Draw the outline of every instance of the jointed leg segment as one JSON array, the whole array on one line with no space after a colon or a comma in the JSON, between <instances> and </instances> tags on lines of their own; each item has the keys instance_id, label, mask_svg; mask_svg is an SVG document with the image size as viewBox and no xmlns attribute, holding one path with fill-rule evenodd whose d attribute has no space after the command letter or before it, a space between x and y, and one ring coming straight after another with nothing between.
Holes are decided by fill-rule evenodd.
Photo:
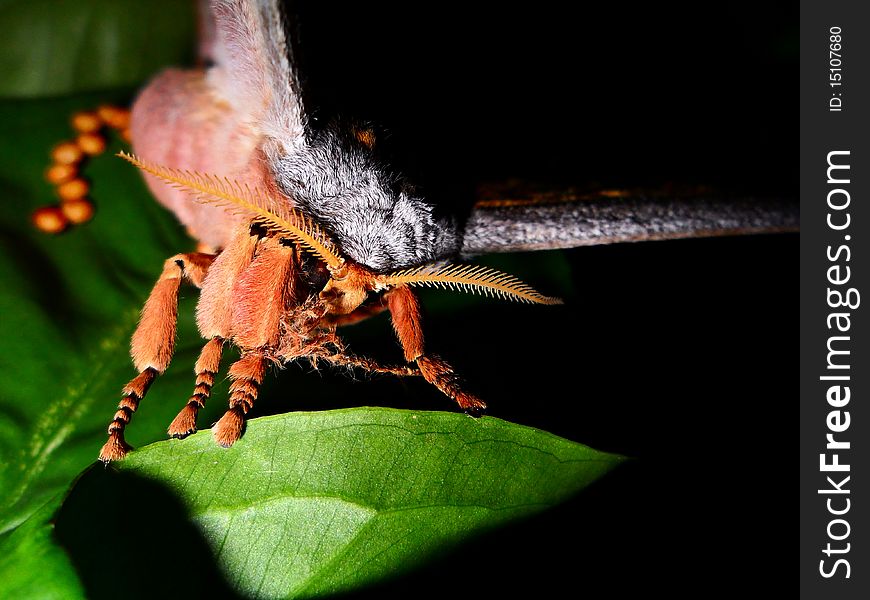
<instances>
[{"instance_id":1,"label":"jointed leg segment","mask_svg":"<svg viewBox=\"0 0 870 600\"><path fill-rule=\"evenodd\" d=\"M214 259L213 255L191 253L176 255L165 261L163 272L151 292L143 308L139 324L131 339L131 355L135 366L140 372L152 367L160 374L167 368L174 352L175 339L177 324L177 308L178 294L182 278L187 279L199 288L210 264Z\"/></svg>"},{"instance_id":2,"label":"jointed leg segment","mask_svg":"<svg viewBox=\"0 0 870 600\"><path fill-rule=\"evenodd\" d=\"M118 406L118 410L108 428L109 438L101 450L99 459L104 462L122 459L132 448L125 441L123 431L132 418L132 413L136 411L139 403L158 374L156 370L147 368L125 386L123 390L123 396Z\"/></svg>"},{"instance_id":3,"label":"jointed leg segment","mask_svg":"<svg viewBox=\"0 0 870 600\"><path fill-rule=\"evenodd\" d=\"M476 415L486 409L486 404L478 398L462 389L461 381L450 365L438 357L425 354L423 344L422 319L419 301L413 291L408 287L396 287L386 295L394 327L408 362L416 362L424 378L435 386L443 393L457 402L462 409L471 414Z\"/></svg>"},{"instance_id":4,"label":"jointed leg segment","mask_svg":"<svg viewBox=\"0 0 870 600\"><path fill-rule=\"evenodd\" d=\"M196 379L194 391L188 402L171 423L168 429L168 433L171 437L182 438L196 432L196 419L199 409L203 408L210 395L219 367L224 342L222 338L216 337L211 339L203 348L195 366Z\"/></svg>"},{"instance_id":5,"label":"jointed leg segment","mask_svg":"<svg viewBox=\"0 0 870 600\"><path fill-rule=\"evenodd\" d=\"M262 382L265 370L265 358L262 352L256 351L247 354L230 367L229 374L231 380L229 404L229 409L215 425L213 429L213 435L218 444L224 447L229 447L241 437L245 427L245 416L252 407L258 396L259 387Z\"/></svg>"},{"instance_id":6,"label":"jointed leg segment","mask_svg":"<svg viewBox=\"0 0 870 600\"><path fill-rule=\"evenodd\" d=\"M180 282L183 277L199 287L215 256L199 253L177 254L165 262L163 271L146 302L138 325L131 342L131 355L135 366L140 373L124 387L123 396L113 420L108 429L109 438L100 453L100 460L107 462L123 458L131 448L125 441L123 431L154 379L167 368L173 355L177 323L177 304Z\"/></svg>"}]
</instances>

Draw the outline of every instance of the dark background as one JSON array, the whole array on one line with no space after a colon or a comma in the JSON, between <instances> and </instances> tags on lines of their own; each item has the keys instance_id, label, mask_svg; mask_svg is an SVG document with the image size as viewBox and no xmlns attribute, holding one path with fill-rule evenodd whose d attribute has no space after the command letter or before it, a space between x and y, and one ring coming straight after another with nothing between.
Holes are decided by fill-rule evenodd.
<instances>
[{"instance_id":1,"label":"dark background","mask_svg":"<svg viewBox=\"0 0 870 600\"><path fill-rule=\"evenodd\" d=\"M490 415L542 428L573 440L636 459L562 507L523 524L485 536L413 576L376 589L377 594L429 593L463 597L522 590L547 595L585 595L596 588L617 596L656 589L692 598L712 587L726 593L779 590L782 573L773 570L792 549L793 518L784 508L793 484L782 462L789 419L797 400L798 302L798 238L796 234L583 248L566 252L571 280L565 308L474 302L430 313L427 330L429 347L449 358L490 405ZM401 6L300 6L302 59L313 104L324 122L336 113L370 119L385 127L387 151L431 196L462 206L475 182L516 177L558 185L597 184L616 187L704 184L728 193L798 198L798 6L755 3L698 4L533 2L512 11L499 3L437 2ZM423 384L383 382L362 386L326 381L326 400L356 394L360 404L398 396L420 408L444 409L443 398ZM527 279L542 288L533 271L544 259L528 256ZM355 348L378 354L373 341L358 339ZM395 352L388 336L382 337L387 352Z\"/></svg>"}]
</instances>

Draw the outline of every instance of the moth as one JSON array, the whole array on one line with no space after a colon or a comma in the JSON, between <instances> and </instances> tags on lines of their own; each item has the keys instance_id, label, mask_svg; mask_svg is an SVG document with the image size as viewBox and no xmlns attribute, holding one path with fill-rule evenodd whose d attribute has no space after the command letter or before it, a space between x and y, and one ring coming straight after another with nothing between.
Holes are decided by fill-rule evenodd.
<instances>
[{"instance_id":1,"label":"moth","mask_svg":"<svg viewBox=\"0 0 870 600\"><path fill-rule=\"evenodd\" d=\"M198 329L206 341L195 366L196 378L192 395L168 428L169 436L182 438L197 430L197 414L209 398L225 346L235 345L242 356L229 367L229 408L211 430L217 443L228 448L240 438L268 366L304 359L403 376L421 376L470 414L486 409L484 401L470 393L448 362L426 350L416 287L431 286L544 305L559 303L510 275L459 261L490 252L564 248L588 244L793 229L797 218L784 206L619 193L550 195L533 189L507 192L496 188L464 220L444 213L377 157L377 140L367 127L346 122L320 127L313 122L304 103L288 19L279 0L215 0L201 5L200 69L166 69L144 88L133 104L130 129L133 151L123 157L141 169L155 198L174 213L200 245L199 251L169 257L145 304L130 347L137 374L126 386L99 457L104 463L123 458L130 450L123 433L153 381L169 366L175 345L178 295L182 282L201 288L196 314ZM406 365L386 365L348 352L337 328L388 310Z\"/></svg>"}]
</instances>

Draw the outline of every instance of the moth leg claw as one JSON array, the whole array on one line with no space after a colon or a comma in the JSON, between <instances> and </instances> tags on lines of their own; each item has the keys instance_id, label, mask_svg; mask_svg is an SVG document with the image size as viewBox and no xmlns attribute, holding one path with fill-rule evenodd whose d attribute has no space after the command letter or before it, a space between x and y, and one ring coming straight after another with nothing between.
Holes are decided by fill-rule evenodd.
<instances>
[{"instance_id":1,"label":"moth leg claw","mask_svg":"<svg viewBox=\"0 0 870 600\"><path fill-rule=\"evenodd\" d=\"M215 425L212 429L214 438L217 444L224 448L229 448L241 437L245 430L246 422L243 409L239 406L235 406L227 411Z\"/></svg>"},{"instance_id":2,"label":"moth leg claw","mask_svg":"<svg viewBox=\"0 0 870 600\"><path fill-rule=\"evenodd\" d=\"M198 397L194 396L189 401L173 420L168 428L167 433L171 438L182 439L196 432L196 419L199 408L203 406Z\"/></svg>"},{"instance_id":3,"label":"moth leg claw","mask_svg":"<svg viewBox=\"0 0 870 600\"><path fill-rule=\"evenodd\" d=\"M486 410L486 405L475 405L467 408L464 412L468 415L474 418L480 418L485 414Z\"/></svg>"}]
</instances>

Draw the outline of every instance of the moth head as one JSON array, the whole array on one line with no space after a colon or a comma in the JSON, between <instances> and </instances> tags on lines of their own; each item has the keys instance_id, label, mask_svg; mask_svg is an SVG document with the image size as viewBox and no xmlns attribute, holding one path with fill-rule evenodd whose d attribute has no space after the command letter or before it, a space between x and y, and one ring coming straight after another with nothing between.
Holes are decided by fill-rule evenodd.
<instances>
[{"instance_id":1,"label":"moth head","mask_svg":"<svg viewBox=\"0 0 870 600\"><path fill-rule=\"evenodd\" d=\"M348 314L360 306L366 299L369 292L377 289L376 274L363 266L350 262L345 262L340 268L331 270L331 277L318 297L326 304L331 314Z\"/></svg>"}]
</instances>

